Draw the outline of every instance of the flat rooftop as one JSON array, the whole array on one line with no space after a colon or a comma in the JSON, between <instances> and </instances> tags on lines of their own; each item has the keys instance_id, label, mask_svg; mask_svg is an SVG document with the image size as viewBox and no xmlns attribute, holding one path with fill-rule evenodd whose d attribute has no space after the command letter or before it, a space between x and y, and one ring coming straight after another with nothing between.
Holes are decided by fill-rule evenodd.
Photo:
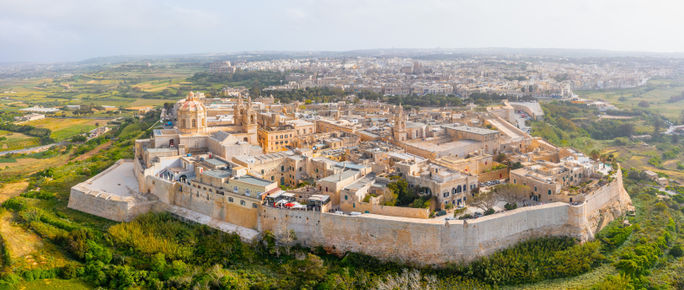
<instances>
[{"instance_id":1,"label":"flat rooftop","mask_svg":"<svg viewBox=\"0 0 684 290\"><path fill-rule=\"evenodd\" d=\"M344 179L350 178L358 173L358 171L354 170L346 170L346 171L328 176L324 178L320 179L320 181L335 183L341 180L346 180Z\"/></svg>"},{"instance_id":2,"label":"flat rooftop","mask_svg":"<svg viewBox=\"0 0 684 290\"><path fill-rule=\"evenodd\" d=\"M231 172L230 171L220 170L207 170L202 173L205 174L205 175L217 178L226 178L231 176Z\"/></svg>"},{"instance_id":3,"label":"flat rooftop","mask_svg":"<svg viewBox=\"0 0 684 290\"><path fill-rule=\"evenodd\" d=\"M120 163L116 163L106 170L87 181L81 184L91 190L105 192L119 196L130 196L134 193L138 193L139 189L137 180L134 174L134 161L124 161Z\"/></svg>"},{"instance_id":4,"label":"flat rooftop","mask_svg":"<svg viewBox=\"0 0 684 290\"><path fill-rule=\"evenodd\" d=\"M477 144L482 143L474 140L459 140L441 143L437 140L431 140L425 141L418 139L413 139L415 140L410 140L404 143L432 152L442 152L451 150L455 148L462 147L468 147Z\"/></svg>"},{"instance_id":5,"label":"flat rooftop","mask_svg":"<svg viewBox=\"0 0 684 290\"><path fill-rule=\"evenodd\" d=\"M444 125L445 128L447 128L465 132L468 132L482 135L491 134L498 134L499 132L497 131L484 128L467 126Z\"/></svg>"},{"instance_id":6,"label":"flat rooftop","mask_svg":"<svg viewBox=\"0 0 684 290\"><path fill-rule=\"evenodd\" d=\"M237 178L236 179L243 182L260 186L265 186L269 185L274 182L248 175L244 175Z\"/></svg>"}]
</instances>

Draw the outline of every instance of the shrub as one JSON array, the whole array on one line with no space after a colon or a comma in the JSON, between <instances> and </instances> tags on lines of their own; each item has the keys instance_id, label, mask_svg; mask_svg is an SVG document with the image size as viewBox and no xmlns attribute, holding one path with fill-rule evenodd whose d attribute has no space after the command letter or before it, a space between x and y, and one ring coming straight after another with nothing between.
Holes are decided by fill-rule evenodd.
<instances>
[{"instance_id":1,"label":"shrub","mask_svg":"<svg viewBox=\"0 0 684 290\"><path fill-rule=\"evenodd\" d=\"M72 263L68 263L60 269L59 273L59 277L63 279L72 279L77 277L78 273L78 266Z\"/></svg>"},{"instance_id":2,"label":"shrub","mask_svg":"<svg viewBox=\"0 0 684 290\"><path fill-rule=\"evenodd\" d=\"M684 251L681 244L676 244L671 248L669 252L670 254L671 255L676 258L682 257L684 255Z\"/></svg>"},{"instance_id":3,"label":"shrub","mask_svg":"<svg viewBox=\"0 0 684 290\"><path fill-rule=\"evenodd\" d=\"M26 209L26 201L15 198L12 198L7 200L2 204L2 207L17 212Z\"/></svg>"},{"instance_id":4,"label":"shrub","mask_svg":"<svg viewBox=\"0 0 684 290\"><path fill-rule=\"evenodd\" d=\"M512 210L517 208L517 204L513 203L506 203L504 207L507 210Z\"/></svg>"}]
</instances>

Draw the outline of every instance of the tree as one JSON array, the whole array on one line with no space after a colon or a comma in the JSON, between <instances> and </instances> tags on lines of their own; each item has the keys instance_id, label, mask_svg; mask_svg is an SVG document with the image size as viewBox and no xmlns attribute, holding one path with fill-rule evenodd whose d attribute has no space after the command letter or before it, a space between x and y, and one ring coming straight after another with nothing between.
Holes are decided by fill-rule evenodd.
<instances>
[{"instance_id":1,"label":"tree","mask_svg":"<svg viewBox=\"0 0 684 290\"><path fill-rule=\"evenodd\" d=\"M289 262L285 266L285 268L290 277L294 277L297 281L298 285L302 288L301 286L309 286L305 288L311 288L324 279L328 269L324 265L323 261L319 256L309 253L308 253L305 259L300 259L302 260L295 259Z\"/></svg>"},{"instance_id":2,"label":"tree","mask_svg":"<svg viewBox=\"0 0 684 290\"><path fill-rule=\"evenodd\" d=\"M598 160L600 157L600 152L596 149L595 149L590 152L591 159L592 158L594 160Z\"/></svg>"},{"instance_id":3,"label":"tree","mask_svg":"<svg viewBox=\"0 0 684 290\"><path fill-rule=\"evenodd\" d=\"M502 153L498 153L494 158L494 162L495 161L499 163L503 163L508 160L506 154Z\"/></svg>"},{"instance_id":4,"label":"tree","mask_svg":"<svg viewBox=\"0 0 684 290\"><path fill-rule=\"evenodd\" d=\"M658 118L656 118L654 122L654 135L658 135L660 130L661 130L664 125L664 123L662 119Z\"/></svg>"},{"instance_id":5,"label":"tree","mask_svg":"<svg viewBox=\"0 0 684 290\"><path fill-rule=\"evenodd\" d=\"M471 200L471 205L475 206L485 211L492 208L495 205L497 201L496 194L493 190L491 190L487 192L481 192L477 195Z\"/></svg>"},{"instance_id":6,"label":"tree","mask_svg":"<svg viewBox=\"0 0 684 290\"><path fill-rule=\"evenodd\" d=\"M504 184L498 185L494 187L493 191L497 197L505 201L510 204L516 204L525 200L529 198L530 189L528 186L516 184L512 184Z\"/></svg>"}]
</instances>

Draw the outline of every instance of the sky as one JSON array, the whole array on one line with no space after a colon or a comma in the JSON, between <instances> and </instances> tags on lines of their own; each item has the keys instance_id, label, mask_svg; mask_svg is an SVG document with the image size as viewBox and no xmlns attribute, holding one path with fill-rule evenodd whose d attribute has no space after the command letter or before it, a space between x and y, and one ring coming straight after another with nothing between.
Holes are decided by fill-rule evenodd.
<instances>
[{"instance_id":1,"label":"sky","mask_svg":"<svg viewBox=\"0 0 684 290\"><path fill-rule=\"evenodd\" d=\"M365 0L245 0L239 1L81 0L0 0L0 62L51 62L74 61L103 56L206 53L224 53L267 50L310 51L328 50L333 51L384 48L479 48L484 47L600 49L626 51L684 52L684 39L681 35L684 28L684 1L642 0L575 0L569 1L547 0Z\"/></svg>"}]
</instances>

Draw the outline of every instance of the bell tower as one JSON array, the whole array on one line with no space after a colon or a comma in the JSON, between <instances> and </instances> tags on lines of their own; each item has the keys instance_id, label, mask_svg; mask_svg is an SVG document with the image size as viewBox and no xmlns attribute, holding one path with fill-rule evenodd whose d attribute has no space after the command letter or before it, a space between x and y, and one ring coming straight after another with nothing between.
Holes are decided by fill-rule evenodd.
<instances>
[{"instance_id":1,"label":"bell tower","mask_svg":"<svg viewBox=\"0 0 684 290\"><path fill-rule=\"evenodd\" d=\"M246 107L241 115L242 119L241 124L243 128L243 132L251 134L256 134L258 126L257 123L257 113L253 110L252 105L251 97L249 97Z\"/></svg>"},{"instance_id":2,"label":"bell tower","mask_svg":"<svg viewBox=\"0 0 684 290\"><path fill-rule=\"evenodd\" d=\"M401 142L406 141L407 137L406 130L406 117L404 113L403 107L400 103L399 108L397 113L394 117L393 137L396 142Z\"/></svg>"}]
</instances>

